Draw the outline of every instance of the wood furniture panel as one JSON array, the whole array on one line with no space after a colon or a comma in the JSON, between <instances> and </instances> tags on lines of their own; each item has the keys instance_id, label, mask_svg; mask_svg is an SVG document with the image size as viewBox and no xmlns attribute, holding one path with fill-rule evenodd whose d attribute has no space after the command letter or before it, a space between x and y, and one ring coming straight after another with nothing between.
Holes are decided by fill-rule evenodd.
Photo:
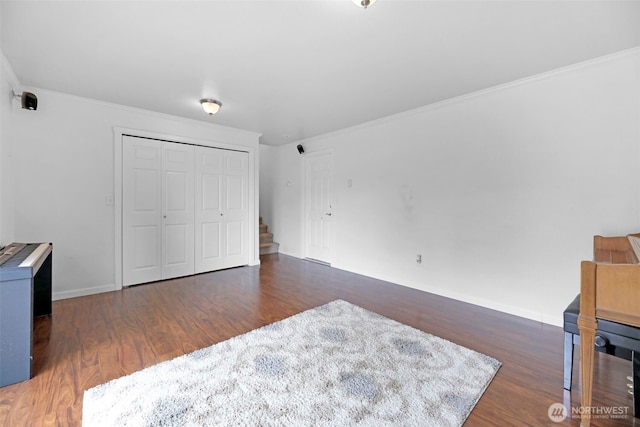
<instances>
[{"instance_id":1,"label":"wood furniture panel","mask_svg":"<svg viewBox=\"0 0 640 427\"><path fill-rule=\"evenodd\" d=\"M591 421L590 411L592 407L592 393L595 337L598 327L598 319L607 320L640 328L640 267L638 263L640 257L633 248L629 238L640 237L640 233L623 237L594 236L594 261L582 261L581 266L580 314L578 318L581 345L580 354L581 385L581 404L583 412L582 425L589 426Z\"/></svg>"}]
</instances>

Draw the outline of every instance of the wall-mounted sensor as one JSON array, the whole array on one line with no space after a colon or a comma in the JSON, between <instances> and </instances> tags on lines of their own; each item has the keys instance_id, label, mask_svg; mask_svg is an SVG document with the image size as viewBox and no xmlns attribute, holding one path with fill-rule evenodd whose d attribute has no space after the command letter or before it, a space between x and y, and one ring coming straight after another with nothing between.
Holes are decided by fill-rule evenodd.
<instances>
[{"instance_id":1,"label":"wall-mounted sensor","mask_svg":"<svg viewBox=\"0 0 640 427\"><path fill-rule=\"evenodd\" d=\"M297 145L297 149L299 153L299 154L303 154L304 153L304 149L302 145L300 144Z\"/></svg>"},{"instance_id":2,"label":"wall-mounted sensor","mask_svg":"<svg viewBox=\"0 0 640 427\"><path fill-rule=\"evenodd\" d=\"M21 101L21 105L23 109L32 110L37 110L37 108L38 100L36 95L32 93L28 92L22 92Z\"/></svg>"},{"instance_id":3,"label":"wall-mounted sensor","mask_svg":"<svg viewBox=\"0 0 640 427\"><path fill-rule=\"evenodd\" d=\"M21 94L16 94L14 91L13 96L17 99L21 99L21 108L29 110L37 110L37 106L38 102L36 95L30 92L23 91Z\"/></svg>"}]
</instances>

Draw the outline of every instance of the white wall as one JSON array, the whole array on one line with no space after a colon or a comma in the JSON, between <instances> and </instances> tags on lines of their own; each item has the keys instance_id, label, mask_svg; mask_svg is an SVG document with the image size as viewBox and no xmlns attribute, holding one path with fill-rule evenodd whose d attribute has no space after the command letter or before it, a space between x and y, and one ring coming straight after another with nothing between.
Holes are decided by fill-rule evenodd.
<instances>
[{"instance_id":1,"label":"white wall","mask_svg":"<svg viewBox=\"0 0 640 427\"><path fill-rule=\"evenodd\" d=\"M334 155L334 187L335 260L333 266L560 326L562 311L579 291L579 261L592 258L592 236L640 232L640 50L636 49L611 56L302 142L307 153L332 148ZM302 159L295 149L297 142L278 148L275 167L271 227L281 245L280 252L303 258ZM423 254L423 264L415 263L417 253ZM350 189L346 184L349 178L354 182Z\"/></svg>"},{"instance_id":2,"label":"white wall","mask_svg":"<svg viewBox=\"0 0 640 427\"><path fill-rule=\"evenodd\" d=\"M260 210L260 214L263 218L263 223L270 225L273 217L273 200L274 196L273 192L275 176L275 166L277 157L277 149L274 147L263 145L261 144L259 148L260 162L260 193L259 198Z\"/></svg>"},{"instance_id":3,"label":"white wall","mask_svg":"<svg viewBox=\"0 0 640 427\"><path fill-rule=\"evenodd\" d=\"M31 242L50 241L54 243L54 299L64 298L110 290L115 288L115 246L114 206L106 203L114 194L114 127L133 129L197 140L211 141L245 147L258 152L258 134L196 121L76 97L40 89L32 88L39 101L37 111L15 110L14 123L15 130L13 167L15 179L15 240Z\"/></svg>"},{"instance_id":4,"label":"white wall","mask_svg":"<svg viewBox=\"0 0 640 427\"><path fill-rule=\"evenodd\" d=\"M12 92L20 90L17 80L6 60L4 55L0 55L0 177L0 247L15 241L14 230L15 226L14 219L14 202L13 146L16 134L14 123L15 108L20 102L12 98Z\"/></svg>"}]
</instances>

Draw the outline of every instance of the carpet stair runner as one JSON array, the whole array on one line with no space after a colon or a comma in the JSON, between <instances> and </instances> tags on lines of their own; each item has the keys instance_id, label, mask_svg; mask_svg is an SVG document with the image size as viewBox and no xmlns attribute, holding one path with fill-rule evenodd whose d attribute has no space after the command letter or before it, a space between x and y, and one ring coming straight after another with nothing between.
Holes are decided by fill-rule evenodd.
<instances>
[{"instance_id":1,"label":"carpet stair runner","mask_svg":"<svg viewBox=\"0 0 640 427\"><path fill-rule=\"evenodd\" d=\"M259 233L260 243L259 245L260 255L272 254L273 253L278 253L279 247L279 243L273 241L273 233L268 232L268 225L263 224L261 215L259 218Z\"/></svg>"}]
</instances>

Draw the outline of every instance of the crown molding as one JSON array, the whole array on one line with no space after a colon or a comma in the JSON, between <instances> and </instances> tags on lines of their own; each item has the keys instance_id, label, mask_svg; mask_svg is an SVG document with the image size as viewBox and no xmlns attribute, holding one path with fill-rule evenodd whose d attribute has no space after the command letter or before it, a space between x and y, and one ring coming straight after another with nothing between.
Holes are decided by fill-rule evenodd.
<instances>
[{"instance_id":1,"label":"crown molding","mask_svg":"<svg viewBox=\"0 0 640 427\"><path fill-rule=\"evenodd\" d=\"M436 110L451 105L493 93L551 78L555 76L598 65L604 63L636 55L640 55L640 47L636 47L598 57L541 73L484 89L447 99L427 105L363 123L331 132L288 143L282 146L288 146L307 143L311 143L318 140L322 140L328 137L338 136L374 126L397 121L419 114Z\"/></svg>"}]
</instances>

